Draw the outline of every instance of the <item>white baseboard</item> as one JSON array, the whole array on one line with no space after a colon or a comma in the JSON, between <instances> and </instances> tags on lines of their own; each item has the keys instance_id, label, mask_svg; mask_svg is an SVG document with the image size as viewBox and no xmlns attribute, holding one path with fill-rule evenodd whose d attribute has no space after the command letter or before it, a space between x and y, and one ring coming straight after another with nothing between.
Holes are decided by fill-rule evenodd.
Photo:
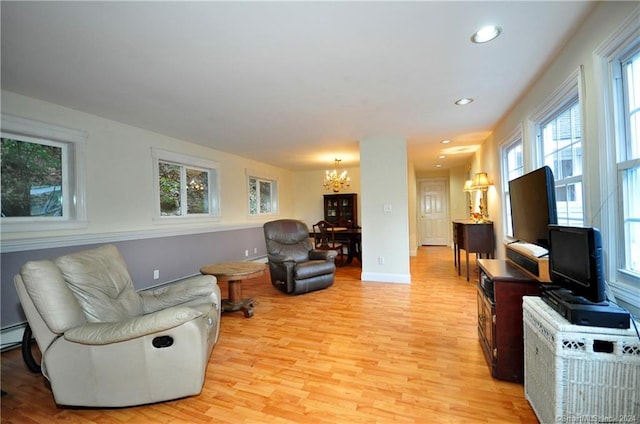
<instances>
[{"instance_id":1,"label":"white baseboard","mask_svg":"<svg viewBox=\"0 0 640 424\"><path fill-rule=\"evenodd\" d=\"M22 341L23 333L27 324L26 322L19 324L14 325L4 328L0 329L0 340L1 350L3 351L9 348L12 348L20 345Z\"/></svg>"},{"instance_id":2,"label":"white baseboard","mask_svg":"<svg viewBox=\"0 0 640 424\"><path fill-rule=\"evenodd\" d=\"M411 284L411 274L395 274L383 273L361 272L361 280L364 282L383 282L388 283Z\"/></svg>"}]
</instances>

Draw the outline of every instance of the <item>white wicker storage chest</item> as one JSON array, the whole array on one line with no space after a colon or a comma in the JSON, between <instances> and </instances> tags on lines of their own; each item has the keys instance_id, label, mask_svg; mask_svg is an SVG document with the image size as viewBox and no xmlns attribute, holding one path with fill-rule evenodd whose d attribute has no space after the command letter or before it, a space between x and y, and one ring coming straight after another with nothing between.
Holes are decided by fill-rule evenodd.
<instances>
[{"instance_id":1,"label":"white wicker storage chest","mask_svg":"<svg viewBox=\"0 0 640 424\"><path fill-rule=\"evenodd\" d=\"M524 344L524 376L525 396L542 424L567 423L640 423L640 342L633 327L627 330L573 325L538 297L524 296L523 302Z\"/></svg>"}]
</instances>

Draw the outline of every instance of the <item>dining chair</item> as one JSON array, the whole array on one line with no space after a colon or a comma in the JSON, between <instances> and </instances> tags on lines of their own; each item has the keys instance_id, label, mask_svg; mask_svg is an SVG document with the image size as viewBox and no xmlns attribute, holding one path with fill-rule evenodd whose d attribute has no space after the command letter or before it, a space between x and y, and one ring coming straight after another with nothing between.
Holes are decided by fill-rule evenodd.
<instances>
[{"instance_id":1,"label":"dining chair","mask_svg":"<svg viewBox=\"0 0 640 424\"><path fill-rule=\"evenodd\" d=\"M348 245L341 243L343 242L336 241L336 227L327 221L322 220L313 225L314 241L315 248L319 250L333 250L337 251L340 258L339 267L345 264L345 253L344 249L348 249Z\"/></svg>"}]
</instances>

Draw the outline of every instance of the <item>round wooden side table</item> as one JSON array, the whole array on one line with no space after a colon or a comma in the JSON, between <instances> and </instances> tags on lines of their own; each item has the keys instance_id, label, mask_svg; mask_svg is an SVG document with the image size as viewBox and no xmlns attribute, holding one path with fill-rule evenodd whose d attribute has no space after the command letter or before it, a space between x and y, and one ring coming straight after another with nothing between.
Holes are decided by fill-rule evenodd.
<instances>
[{"instance_id":1,"label":"round wooden side table","mask_svg":"<svg viewBox=\"0 0 640 424\"><path fill-rule=\"evenodd\" d=\"M253 305L256 298L242 298L242 280L258 277L263 275L266 270L266 265L261 263L251 262L224 262L222 263L205 265L200 270L201 273L207 275L214 275L220 281L224 281L228 282L228 298L222 301L223 312L233 312L243 310L245 318L249 318L253 316Z\"/></svg>"}]
</instances>

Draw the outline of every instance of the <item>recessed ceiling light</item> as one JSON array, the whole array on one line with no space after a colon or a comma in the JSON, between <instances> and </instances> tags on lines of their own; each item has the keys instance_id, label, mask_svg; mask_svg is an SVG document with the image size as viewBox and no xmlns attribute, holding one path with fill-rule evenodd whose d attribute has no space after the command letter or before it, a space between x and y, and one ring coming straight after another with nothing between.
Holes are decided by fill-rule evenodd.
<instances>
[{"instance_id":1,"label":"recessed ceiling light","mask_svg":"<svg viewBox=\"0 0 640 424\"><path fill-rule=\"evenodd\" d=\"M439 159L443 159L447 157L445 155L441 155L440 154Z\"/></svg>"},{"instance_id":2,"label":"recessed ceiling light","mask_svg":"<svg viewBox=\"0 0 640 424\"><path fill-rule=\"evenodd\" d=\"M502 33L502 28L498 26L493 25L489 25L482 28L471 36L471 41L474 43L484 43L492 40L498 37Z\"/></svg>"},{"instance_id":3,"label":"recessed ceiling light","mask_svg":"<svg viewBox=\"0 0 640 424\"><path fill-rule=\"evenodd\" d=\"M451 140L445 139L446 140L442 140L441 143L442 144L447 144L451 143Z\"/></svg>"},{"instance_id":4,"label":"recessed ceiling light","mask_svg":"<svg viewBox=\"0 0 640 424\"><path fill-rule=\"evenodd\" d=\"M443 166L441 164L437 164L436 166L437 168L441 168Z\"/></svg>"},{"instance_id":5,"label":"recessed ceiling light","mask_svg":"<svg viewBox=\"0 0 640 424\"><path fill-rule=\"evenodd\" d=\"M473 102L475 100L472 98L463 98L456 100L454 103L461 106L469 104Z\"/></svg>"}]
</instances>

